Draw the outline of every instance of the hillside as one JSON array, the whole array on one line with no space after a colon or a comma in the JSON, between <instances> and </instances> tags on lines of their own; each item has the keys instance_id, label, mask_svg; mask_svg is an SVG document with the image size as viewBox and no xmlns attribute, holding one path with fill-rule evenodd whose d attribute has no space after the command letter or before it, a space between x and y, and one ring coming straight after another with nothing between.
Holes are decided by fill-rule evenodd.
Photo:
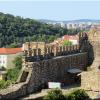
<instances>
[{"instance_id":1,"label":"hillside","mask_svg":"<svg viewBox=\"0 0 100 100\"><path fill-rule=\"evenodd\" d=\"M51 26L52 25L48 25L44 23L40 22L39 21L27 18L25 19L19 16L16 16L16 17L12 15L8 14L0 13L0 47L12 47L21 46L22 43L28 41L44 41L48 42L52 41L56 38L61 36L65 34L75 34L79 31L75 30L68 30L63 28Z\"/></svg>"}]
</instances>

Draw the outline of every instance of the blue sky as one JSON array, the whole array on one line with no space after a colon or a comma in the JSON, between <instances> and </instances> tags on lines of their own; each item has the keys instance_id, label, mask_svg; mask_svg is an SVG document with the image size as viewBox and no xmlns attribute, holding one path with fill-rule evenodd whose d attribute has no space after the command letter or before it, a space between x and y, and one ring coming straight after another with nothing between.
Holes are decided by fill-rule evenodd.
<instances>
[{"instance_id":1,"label":"blue sky","mask_svg":"<svg viewBox=\"0 0 100 100\"><path fill-rule=\"evenodd\" d=\"M54 0L49 1L45 0L46 1L39 0L35 1L29 0L30 1L26 0L25 1L23 0L21 1L17 0L19 1L12 0L14 1L10 0L11 1L7 0L3 0L5 1L0 1L0 12L9 13L14 15L21 16L25 18L28 17L26 18L41 19L60 20L66 20L83 19L100 19L100 1L82 1L84 0L80 1L74 1L76 0L71 1L65 0L67 1L62 0L62 1L60 0L56 1L58 0L52 1Z\"/></svg>"}]
</instances>

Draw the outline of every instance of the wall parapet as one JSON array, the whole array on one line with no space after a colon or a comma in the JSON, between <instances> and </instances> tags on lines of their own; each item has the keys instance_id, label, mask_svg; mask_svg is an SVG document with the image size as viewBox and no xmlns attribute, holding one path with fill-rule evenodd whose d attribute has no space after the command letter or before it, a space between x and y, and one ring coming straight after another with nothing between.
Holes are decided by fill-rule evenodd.
<instances>
[{"instance_id":1,"label":"wall parapet","mask_svg":"<svg viewBox=\"0 0 100 100\"><path fill-rule=\"evenodd\" d=\"M24 45L26 45L26 47L23 52L24 54L23 53L24 57L24 61L27 61L25 62L29 61L30 62L43 60L48 59L59 56L71 54L79 53L80 52L79 45L75 45L65 46L53 46L48 44L48 45L44 43L40 44L41 43L33 43L33 44L28 43Z\"/></svg>"}]
</instances>

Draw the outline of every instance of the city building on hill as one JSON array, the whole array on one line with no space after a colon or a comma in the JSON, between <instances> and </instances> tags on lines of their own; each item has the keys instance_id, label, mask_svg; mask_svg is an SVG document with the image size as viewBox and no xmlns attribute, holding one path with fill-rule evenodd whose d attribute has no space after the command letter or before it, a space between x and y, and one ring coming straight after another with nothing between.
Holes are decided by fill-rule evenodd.
<instances>
[{"instance_id":1,"label":"city building on hill","mask_svg":"<svg viewBox=\"0 0 100 100\"><path fill-rule=\"evenodd\" d=\"M17 56L22 54L22 48L0 48L0 69L2 69L2 67L6 69L8 68L12 68L13 66L13 61L15 58Z\"/></svg>"},{"instance_id":2,"label":"city building on hill","mask_svg":"<svg viewBox=\"0 0 100 100\"><path fill-rule=\"evenodd\" d=\"M61 38L64 40L66 40L72 42L72 45L76 45L79 44L79 39L78 35L65 35Z\"/></svg>"},{"instance_id":3,"label":"city building on hill","mask_svg":"<svg viewBox=\"0 0 100 100\"><path fill-rule=\"evenodd\" d=\"M58 46L56 45L62 46L65 41L70 42L71 42L71 45L78 45L79 43L79 36L77 35L65 35L60 38L58 38L51 43L49 44L53 45Z\"/></svg>"}]
</instances>

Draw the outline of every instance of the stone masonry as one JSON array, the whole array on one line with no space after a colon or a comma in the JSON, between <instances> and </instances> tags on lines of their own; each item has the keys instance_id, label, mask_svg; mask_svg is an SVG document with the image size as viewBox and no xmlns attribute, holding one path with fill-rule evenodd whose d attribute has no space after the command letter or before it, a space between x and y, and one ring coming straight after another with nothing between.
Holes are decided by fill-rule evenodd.
<instances>
[{"instance_id":1,"label":"stone masonry","mask_svg":"<svg viewBox=\"0 0 100 100\"><path fill-rule=\"evenodd\" d=\"M93 36L89 36L89 41L91 42L93 49L94 53L93 51L94 55L93 53L94 57L94 59L92 64L86 72L82 72L81 75L82 80L81 78L81 84L82 88L87 89L85 90L90 90L100 92L100 31L98 32L91 35Z\"/></svg>"}]
</instances>

